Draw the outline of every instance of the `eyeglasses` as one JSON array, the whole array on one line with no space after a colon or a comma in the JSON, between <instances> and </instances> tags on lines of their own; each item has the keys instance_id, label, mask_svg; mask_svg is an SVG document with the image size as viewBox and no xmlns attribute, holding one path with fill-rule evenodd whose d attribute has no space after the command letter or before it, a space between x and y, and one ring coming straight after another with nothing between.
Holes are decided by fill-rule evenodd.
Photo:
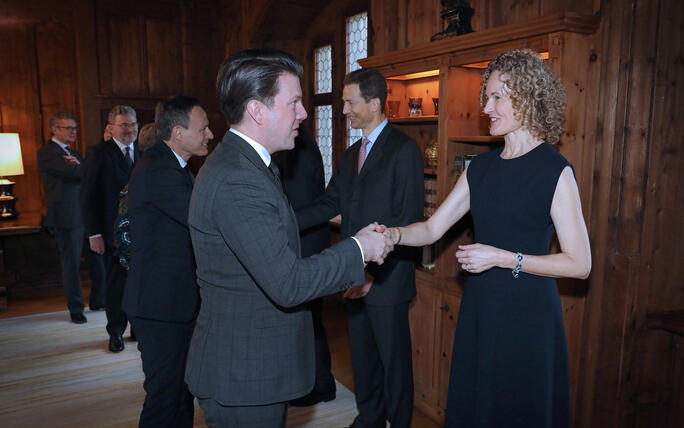
<instances>
[{"instance_id":1,"label":"eyeglasses","mask_svg":"<svg viewBox=\"0 0 684 428\"><path fill-rule=\"evenodd\" d=\"M129 123L113 124L113 126L118 126L124 129L133 129L138 127L138 123L136 122L132 123Z\"/></svg>"},{"instance_id":2,"label":"eyeglasses","mask_svg":"<svg viewBox=\"0 0 684 428\"><path fill-rule=\"evenodd\" d=\"M54 126L57 128L61 129L65 129L69 132L78 132L78 127L64 126Z\"/></svg>"}]
</instances>

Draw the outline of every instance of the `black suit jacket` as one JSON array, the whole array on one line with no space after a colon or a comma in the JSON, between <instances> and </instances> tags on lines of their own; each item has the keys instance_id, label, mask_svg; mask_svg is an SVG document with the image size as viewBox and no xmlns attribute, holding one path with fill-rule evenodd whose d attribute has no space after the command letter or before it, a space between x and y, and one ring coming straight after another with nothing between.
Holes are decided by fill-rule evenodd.
<instances>
[{"instance_id":1,"label":"black suit jacket","mask_svg":"<svg viewBox=\"0 0 684 428\"><path fill-rule=\"evenodd\" d=\"M339 171L330 181L325 194L310 205L296 212L299 227L303 230L330 219L338 214L342 214L341 234L343 238L351 236L371 222L376 221L389 227L406 225L423 219L424 185L422 158L419 148L414 141L388 123L377 138L359 175L357 169L360 141L355 142L344 154ZM364 299L370 304L387 305L411 300L415 295L415 264L417 253L415 249L399 246L393 251L381 266L372 263L366 268L374 278L374 285Z\"/></svg>"},{"instance_id":2,"label":"black suit jacket","mask_svg":"<svg viewBox=\"0 0 684 428\"><path fill-rule=\"evenodd\" d=\"M194 181L190 172L182 168L172 150L161 140L152 148L145 152L143 159L137 163L129 182L128 205L130 222L131 254L130 268L123 297L123 309L130 316L173 322L188 322L194 318L199 305L199 294L195 273L196 266L188 226L188 209Z\"/></svg>"},{"instance_id":3,"label":"black suit jacket","mask_svg":"<svg viewBox=\"0 0 684 428\"><path fill-rule=\"evenodd\" d=\"M284 192L287 196L290 203L295 210L300 208L310 203L325 192L325 177L322 157L316 141L308 130L300 124L299 134L295 141L294 149L277 153L273 158L279 168ZM308 229L300 234L301 250L302 257L307 257L321 252L331 244L331 232L326 222Z\"/></svg>"},{"instance_id":4,"label":"black suit jacket","mask_svg":"<svg viewBox=\"0 0 684 428\"><path fill-rule=\"evenodd\" d=\"M38 168L43 184L47 201L47 211L43 221L44 226L50 228L73 228L82 227L83 223L79 201L80 184L83 173L83 160L80 154L72 149L72 154L82 163L76 166L68 162L63 157L68 155L58 144L50 140L37 150L37 160Z\"/></svg>"},{"instance_id":5,"label":"black suit jacket","mask_svg":"<svg viewBox=\"0 0 684 428\"><path fill-rule=\"evenodd\" d=\"M99 234L103 236L106 246L113 248L114 227L118 213L119 192L128 182L131 172L127 165L123 154L115 142L111 139L89 147L86 153L81 190L81 202L87 237ZM134 145L134 161L137 162L140 158L141 154L136 141Z\"/></svg>"}]
</instances>

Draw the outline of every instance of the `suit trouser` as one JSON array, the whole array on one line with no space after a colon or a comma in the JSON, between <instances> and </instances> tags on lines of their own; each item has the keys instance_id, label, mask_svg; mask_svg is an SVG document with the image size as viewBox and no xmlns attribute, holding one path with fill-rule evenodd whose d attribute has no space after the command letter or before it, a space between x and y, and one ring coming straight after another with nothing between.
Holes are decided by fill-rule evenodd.
<instances>
[{"instance_id":1,"label":"suit trouser","mask_svg":"<svg viewBox=\"0 0 684 428\"><path fill-rule=\"evenodd\" d=\"M199 404L205 414L205 421L210 428L285 428L287 415L287 407L286 403L278 403L267 405L241 406L225 406L210 398L204 399L198 399Z\"/></svg>"},{"instance_id":2,"label":"suit trouser","mask_svg":"<svg viewBox=\"0 0 684 428\"><path fill-rule=\"evenodd\" d=\"M346 299L354 376L355 396L359 414L351 426L356 428L385 427L388 419L393 428L410 428L413 409L413 382L411 341L408 314L409 302L385 306L366 304L363 299Z\"/></svg>"},{"instance_id":3,"label":"suit trouser","mask_svg":"<svg viewBox=\"0 0 684 428\"><path fill-rule=\"evenodd\" d=\"M107 281L106 300L107 330L110 335L122 335L126 328L127 324L127 318L122 309L123 292L127 276L127 273L119 263L119 259L114 252L114 248L108 246L105 251L104 256L106 267L106 277Z\"/></svg>"},{"instance_id":4,"label":"suit trouser","mask_svg":"<svg viewBox=\"0 0 684 428\"><path fill-rule=\"evenodd\" d=\"M144 385L146 395L139 421L139 427L175 427L193 427L194 408L193 397L189 391L184 379L187 356L195 322L179 323L151 320L131 316L129 320L136 334L141 355L143 370L145 376Z\"/></svg>"},{"instance_id":5,"label":"suit trouser","mask_svg":"<svg viewBox=\"0 0 684 428\"><path fill-rule=\"evenodd\" d=\"M51 231L55 237L57 242L60 255L60 261L62 273L62 279L68 308L71 313L82 313L84 309L84 305L82 295L82 288L79 271L84 239L84 227L78 227L76 228L52 228Z\"/></svg>"},{"instance_id":6,"label":"suit trouser","mask_svg":"<svg viewBox=\"0 0 684 428\"><path fill-rule=\"evenodd\" d=\"M336 393L336 387L334 377L331 371L331 357L327 337L322 318L323 301L322 297L311 301L311 308L313 319L315 348L316 358L316 375L314 387L312 393L329 396Z\"/></svg>"},{"instance_id":7,"label":"suit trouser","mask_svg":"<svg viewBox=\"0 0 684 428\"><path fill-rule=\"evenodd\" d=\"M90 280L90 291L89 304L90 308L100 308L106 306L106 292L107 288L106 279L106 270L103 255L95 253L89 248L88 240L85 240L89 276Z\"/></svg>"}]
</instances>

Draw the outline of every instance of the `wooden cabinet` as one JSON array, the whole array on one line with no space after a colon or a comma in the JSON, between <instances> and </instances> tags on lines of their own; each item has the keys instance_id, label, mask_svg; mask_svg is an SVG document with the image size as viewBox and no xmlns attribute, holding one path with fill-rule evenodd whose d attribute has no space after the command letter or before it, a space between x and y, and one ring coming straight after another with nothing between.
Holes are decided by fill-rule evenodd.
<instances>
[{"instance_id":1,"label":"wooden cabinet","mask_svg":"<svg viewBox=\"0 0 684 428\"><path fill-rule=\"evenodd\" d=\"M489 60L501 52L514 48L528 48L540 53L565 84L568 105L566 131L557 147L575 168L585 213L590 212L594 135L589 118L596 114L596 85L598 70L596 65L595 40L598 18L569 13L550 16L523 23L507 25L371 57L360 61L362 66L379 69L388 79L388 112L392 123L414 139L423 151L433 140L439 141L437 168L426 167L426 179L436 178L436 204L441 203L451 190L469 156L493 149L504 141L488 135L488 124L479 106L479 96L482 74ZM472 242L472 222L467 215L447 232L434 248L434 269L417 270L418 296L409 308L412 333L416 405L438 421L443 421L445 407L453 340L465 277L454 256L458 244ZM576 287L568 287L569 292L561 292L570 356L571 389L575 387L579 369L579 347L584 309L584 298L573 291ZM410 115L409 98L422 98L421 115ZM432 98L439 98L437 110Z\"/></svg>"}]
</instances>

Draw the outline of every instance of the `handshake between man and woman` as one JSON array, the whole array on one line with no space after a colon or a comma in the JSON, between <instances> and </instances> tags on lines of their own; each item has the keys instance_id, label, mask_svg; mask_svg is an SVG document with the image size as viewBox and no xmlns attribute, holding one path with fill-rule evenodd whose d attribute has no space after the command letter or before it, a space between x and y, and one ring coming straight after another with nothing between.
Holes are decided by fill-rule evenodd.
<instances>
[{"instance_id":1,"label":"handshake between man and woman","mask_svg":"<svg viewBox=\"0 0 684 428\"><path fill-rule=\"evenodd\" d=\"M389 253L393 251L395 245L398 241L397 237L391 233L391 229L383 225L374 222L365 227L357 232L353 237L359 244L364 258L364 263L374 262L381 266Z\"/></svg>"}]
</instances>

